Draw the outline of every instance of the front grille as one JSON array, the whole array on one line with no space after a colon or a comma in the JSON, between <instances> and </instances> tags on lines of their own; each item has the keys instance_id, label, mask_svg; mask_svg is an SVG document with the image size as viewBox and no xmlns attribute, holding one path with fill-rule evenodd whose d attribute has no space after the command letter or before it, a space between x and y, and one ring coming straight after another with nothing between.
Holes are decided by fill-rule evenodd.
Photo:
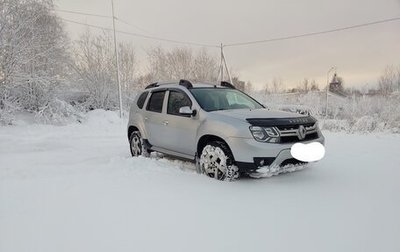
<instances>
[{"instance_id":1,"label":"front grille","mask_svg":"<svg viewBox=\"0 0 400 252\"><path fill-rule=\"evenodd\" d=\"M318 138L319 137L318 132L318 128L316 123L311 124L310 123L302 125L304 128L304 133L305 133L303 137L301 137L300 130L300 128L299 130L301 124L295 125L288 127L277 126L276 128L278 129L280 137L280 143L291 143L305 141L313 140Z\"/></svg>"},{"instance_id":2,"label":"front grille","mask_svg":"<svg viewBox=\"0 0 400 252\"><path fill-rule=\"evenodd\" d=\"M273 128L279 135L280 140L274 143L292 143L313 140L319 138L317 122L316 119L311 116L305 116L307 117L287 118L249 118L245 119L253 126Z\"/></svg>"},{"instance_id":3,"label":"front grille","mask_svg":"<svg viewBox=\"0 0 400 252\"><path fill-rule=\"evenodd\" d=\"M298 125L290 125L276 126L276 128L277 128L281 131L283 131L297 129L299 128L300 124L296 124ZM314 125L316 123L309 123L305 124L301 124L305 127L310 127Z\"/></svg>"},{"instance_id":4,"label":"front grille","mask_svg":"<svg viewBox=\"0 0 400 252\"><path fill-rule=\"evenodd\" d=\"M280 139L280 143L290 143L306 141L313 140L318 138L318 134L317 132L313 132L315 133L307 134L304 139L300 140L298 136L291 136L281 137Z\"/></svg>"}]
</instances>

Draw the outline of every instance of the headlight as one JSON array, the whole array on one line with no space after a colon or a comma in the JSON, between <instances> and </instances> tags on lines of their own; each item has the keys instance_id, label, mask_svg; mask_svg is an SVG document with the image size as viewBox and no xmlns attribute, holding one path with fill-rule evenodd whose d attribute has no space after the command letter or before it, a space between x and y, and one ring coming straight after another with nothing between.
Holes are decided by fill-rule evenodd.
<instances>
[{"instance_id":1,"label":"headlight","mask_svg":"<svg viewBox=\"0 0 400 252\"><path fill-rule=\"evenodd\" d=\"M320 136L321 132L318 121L315 123L315 128L317 133L318 133Z\"/></svg>"},{"instance_id":2,"label":"headlight","mask_svg":"<svg viewBox=\"0 0 400 252\"><path fill-rule=\"evenodd\" d=\"M279 137L279 133L277 131L274 127L267 127L269 128L264 128L267 133L270 137Z\"/></svg>"},{"instance_id":3,"label":"headlight","mask_svg":"<svg viewBox=\"0 0 400 252\"><path fill-rule=\"evenodd\" d=\"M251 126L250 129L252 135L256 141L263 142L278 143L279 141L279 134L277 130L273 127L265 127Z\"/></svg>"},{"instance_id":4,"label":"headlight","mask_svg":"<svg viewBox=\"0 0 400 252\"><path fill-rule=\"evenodd\" d=\"M255 139L255 140L260 141L264 141L266 140L268 136L264 129L260 127L255 126L251 126L250 129L250 130L252 134Z\"/></svg>"},{"instance_id":5,"label":"headlight","mask_svg":"<svg viewBox=\"0 0 400 252\"><path fill-rule=\"evenodd\" d=\"M316 129L314 130L319 131L319 124L317 120L312 127L312 129Z\"/></svg>"}]
</instances>

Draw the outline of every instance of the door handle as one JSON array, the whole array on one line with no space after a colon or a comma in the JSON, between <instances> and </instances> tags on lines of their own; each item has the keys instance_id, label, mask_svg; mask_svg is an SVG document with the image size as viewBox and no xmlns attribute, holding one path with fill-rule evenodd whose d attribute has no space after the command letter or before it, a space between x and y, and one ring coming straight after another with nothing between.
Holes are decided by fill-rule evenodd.
<instances>
[{"instance_id":1,"label":"door handle","mask_svg":"<svg viewBox=\"0 0 400 252\"><path fill-rule=\"evenodd\" d=\"M168 125L168 121L163 121L163 125L167 126Z\"/></svg>"}]
</instances>

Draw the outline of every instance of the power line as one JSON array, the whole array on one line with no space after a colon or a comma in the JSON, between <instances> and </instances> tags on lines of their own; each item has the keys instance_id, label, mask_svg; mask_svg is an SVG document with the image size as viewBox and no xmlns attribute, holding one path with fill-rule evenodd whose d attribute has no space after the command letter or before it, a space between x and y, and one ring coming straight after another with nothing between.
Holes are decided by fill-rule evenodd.
<instances>
[{"instance_id":1,"label":"power line","mask_svg":"<svg viewBox=\"0 0 400 252\"><path fill-rule=\"evenodd\" d=\"M107 18L112 19L112 17L110 16L97 14L81 12L66 10L59 9L55 9L55 11L59 12L75 14L87 16L99 17L103 18Z\"/></svg>"},{"instance_id":2,"label":"power line","mask_svg":"<svg viewBox=\"0 0 400 252\"><path fill-rule=\"evenodd\" d=\"M118 21L132 27L145 33L149 34L151 33L146 30L136 25L130 23L118 17L115 17L117 21Z\"/></svg>"},{"instance_id":3,"label":"power line","mask_svg":"<svg viewBox=\"0 0 400 252\"><path fill-rule=\"evenodd\" d=\"M61 9L55 9L55 11L59 12L75 14L80 15L86 16L90 16L104 18L112 19L112 16L108 16L104 15L90 13L73 11ZM151 32L146 31L146 30L136 25L130 23L116 16L115 19L122 23L123 23L132 27L136 29L149 34Z\"/></svg>"},{"instance_id":4,"label":"power line","mask_svg":"<svg viewBox=\"0 0 400 252\"><path fill-rule=\"evenodd\" d=\"M178 44L183 44L196 46L205 47L219 48L219 46L215 45L198 43L194 42L182 41L175 40L164 38L137 33L128 32L126 31L116 30L118 33L132 36L139 37L146 39L153 40L161 41ZM63 18L59 18L67 22L86 26L90 27L104 30L113 31L113 29L105 27L95 25L87 24Z\"/></svg>"},{"instance_id":5,"label":"power line","mask_svg":"<svg viewBox=\"0 0 400 252\"><path fill-rule=\"evenodd\" d=\"M113 30L110 28L95 25L87 24L83 23L72 20L67 19L63 18L60 17L60 19L66 22L73 23L86 26L94 28L106 30L111 31Z\"/></svg>"},{"instance_id":6,"label":"power line","mask_svg":"<svg viewBox=\"0 0 400 252\"><path fill-rule=\"evenodd\" d=\"M400 17L396 17L394 18L386 19L372 22L354 25L345 27L337 28L329 30L314 32L306 33L297 35L293 35L282 37L273 38L260 40L243 42L233 43L229 44L225 44L224 47L228 47L241 46L256 44L272 42L286 40L304 37L314 36L324 34L336 32L353 29L369 26L379 24L391 22L400 20Z\"/></svg>"},{"instance_id":7,"label":"power line","mask_svg":"<svg viewBox=\"0 0 400 252\"><path fill-rule=\"evenodd\" d=\"M287 36L267 39L234 43L226 44L222 45L225 47L230 47L250 45L257 44L280 41L306 37L314 36L331 33L370 26L390 22L399 21L400 17L392 18L381 20L365 23L349 26L327 30ZM143 38L148 39L180 44L184 44L196 46L207 47L219 48L219 46L215 45L192 42L183 41L175 40L149 35L137 33L128 32L124 31L116 31L119 33ZM59 9L55 9L56 11L81 15L98 17L105 18L113 18L110 16L102 15L90 13L81 12ZM107 30L111 30L111 29L99 26L86 24L71 20L60 18L67 22L74 23L91 27L99 29ZM115 17L115 19L125 24L133 27L145 33L149 34L149 32L144 29L130 23L120 18Z\"/></svg>"}]
</instances>

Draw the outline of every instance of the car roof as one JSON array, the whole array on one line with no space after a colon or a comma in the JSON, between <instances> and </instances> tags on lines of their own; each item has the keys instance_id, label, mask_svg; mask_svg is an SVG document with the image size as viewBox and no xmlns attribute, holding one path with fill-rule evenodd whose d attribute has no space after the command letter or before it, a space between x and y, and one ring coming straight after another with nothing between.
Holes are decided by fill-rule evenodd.
<instances>
[{"instance_id":1,"label":"car roof","mask_svg":"<svg viewBox=\"0 0 400 252\"><path fill-rule=\"evenodd\" d=\"M179 81L159 81L161 82L154 83L154 86L146 88L147 89L151 90L161 88L183 88L185 87L181 85L180 86ZM191 88L227 88L222 86L214 84L202 82L197 82L199 83L193 83L192 85L193 87Z\"/></svg>"}]
</instances>

